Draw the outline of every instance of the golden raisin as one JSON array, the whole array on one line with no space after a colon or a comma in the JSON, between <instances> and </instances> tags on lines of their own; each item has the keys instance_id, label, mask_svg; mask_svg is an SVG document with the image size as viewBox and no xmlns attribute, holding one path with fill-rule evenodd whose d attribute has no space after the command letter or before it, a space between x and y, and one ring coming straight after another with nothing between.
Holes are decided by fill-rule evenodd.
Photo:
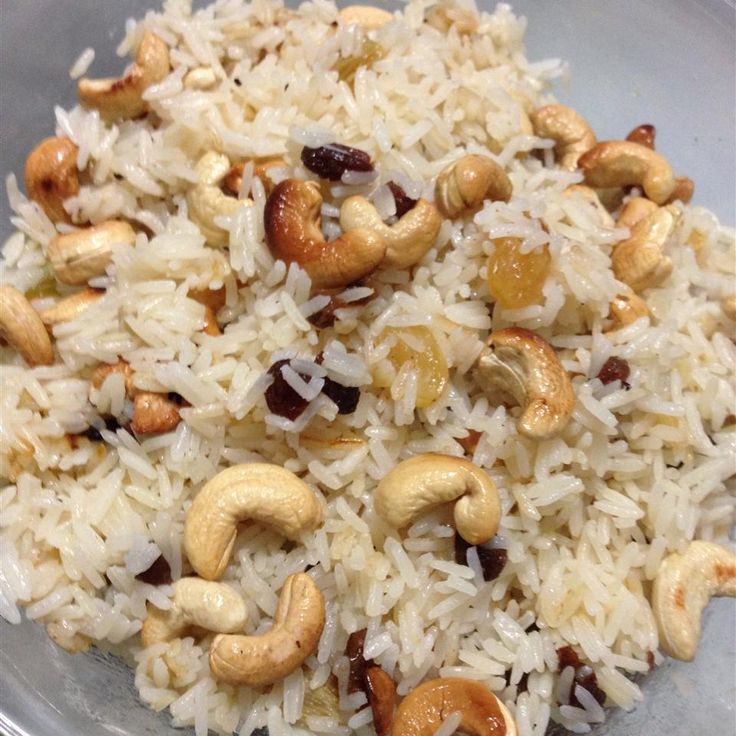
<instances>
[{"instance_id":1,"label":"golden raisin","mask_svg":"<svg viewBox=\"0 0 736 736\"><path fill-rule=\"evenodd\" d=\"M501 306L507 309L521 308L540 303L543 297L543 287L550 269L551 259L547 245L524 254L520 252L523 240L519 238L504 237L493 240L494 250L488 260L488 273L487 280L490 293Z\"/></svg>"},{"instance_id":2,"label":"golden raisin","mask_svg":"<svg viewBox=\"0 0 736 736\"><path fill-rule=\"evenodd\" d=\"M52 276L47 276L37 284L25 292L25 297L29 300L44 298L58 295L56 280Z\"/></svg>"},{"instance_id":3,"label":"golden raisin","mask_svg":"<svg viewBox=\"0 0 736 736\"><path fill-rule=\"evenodd\" d=\"M367 39L363 43L360 54L338 59L333 68L338 74L339 79L346 82L352 86L354 81L355 74L359 68L364 66L370 68L373 63L383 58L384 52L381 46L377 42Z\"/></svg>"}]
</instances>

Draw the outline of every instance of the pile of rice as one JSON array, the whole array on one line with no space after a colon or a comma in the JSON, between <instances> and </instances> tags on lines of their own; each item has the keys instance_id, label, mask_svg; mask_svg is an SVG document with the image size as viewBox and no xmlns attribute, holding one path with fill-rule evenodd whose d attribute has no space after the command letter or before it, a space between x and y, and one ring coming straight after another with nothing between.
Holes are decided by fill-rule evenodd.
<instances>
[{"instance_id":1,"label":"pile of rice","mask_svg":"<svg viewBox=\"0 0 736 736\"><path fill-rule=\"evenodd\" d=\"M132 663L141 699L153 709L169 708L174 724L247 736L263 725L271 734L373 734L364 693L346 694L348 634L367 626L365 653L396 679L400 696L434 675L480 679L509 706L522 736L542 736L552 721L581 734L605 717L596 700L578 686L572 707L572 669L559 673L556 649L569 643L592 667L609 704L629 708L643 696L635 680L648 670L659 641L647 594L663 556L695 539L724 539L733 523L733 410L735 399L733 329L718 304L733 288L734 235L704 209L676 204L682 215L669 249L675 270L663 285L644 294L654 316L606 333L609 302L625 289L611 273L611 247L629 232L610 228L583 198L562 193L582 176L555 168L551 141L534 138L522 126L524 100L536 106L550 102L549 84L566 72L559 60L529 63L522 44L525 22L504 5L481 15L477 33L439 32L422 21L433 0L412 0L393 22L371 34L387 52L383 59L356 73L353 87L339 80L333 64L361 48L363 33L357 26L332 26L338 11L328 0L305 2L288 22L277 23L279 0L223 0L194 13L187 0L166 0L163 11L129 24L120 55L133 52L146 28L170 46L173 72L145 94L155 115L109 126L93 110L56 108L57 132L79 145L78 165L90 179L67 205L77 223L123 217L139 229L135 245L117 248L108 275L91 281L106 292L93 309L54 329L57 363L29 370L12 350L2 347L1 460L7 484L0 493L0 615L19 623L21 607L66 646L104 645ZM275 178L315 179L300 163L301 148L334 141L369 151L380 175L371 183L331 184L323 209L323 228L334 236L342 198L364 192L387 218L396 206L385 183L398 182L410 196L432 198L436 174L466 151L493 155L513 181L513 201L488 203L473 217L444 223L436 245L413 270L377 272L372 279L379 296L367 305L345 309L333 328L316 330L306 318L323 307L303 270L275 261L264 242L262 182L246 170L241 195L255 201L224 220L230 248L214 250L187 216L185 192L196 180L194 165L205 152L218 149L234 161L273 154L287 158ZM204 482L229 465L255 461L277 463L297 473L324 498L325 523L294 546L257 524L243 529L223 580L244 595L253 632L267 631L285 577L307 569L326 599L327 620L317 651L304 666L267 691L218 684L209 676L207 639L186 638L142 649L139 634L147 603L167 608L172 586L151 586L135 578L162 554L176 579L188 569L182 557L182 526L192 499ZM401 460L421 452L461 455L470 430L482 434L469 459L488 471L500 490L503 518L492 546L507 548L508 562L497 580L485 583L475 553L464 566L453 562L453 529L448 509L438 509L400 535L374 514L372 494L377 482ZM537 330L554 346L572 378L576 399L572 420L559 437L537 443L518 434L514 420L520 409L490 402L471 371L490 331L511 325ZM107 415L130 412L121 379L90 394L90 371L122 357L134 368L139 388L179 394L189 403L175 432L137 437L124 429L102 430L103 443L74 436ZM529 247L547 243L553 261L542 304L518 310L490 309L485 267L493 237L525 237ZM281 358L313 359L321 350L328 377L361 390L356 412L338 418L336 406L322 394L293 422L269 413L264 397L267 368ZM428 326L450 366L448 389L428 409L415 408L417 372L406 364L389 390L372 386L372 373L386 356L377 338L386 327ZM26 291L50 277L44 250L56 231L39 207L22 196L12 175L7 185L17 231L3 247L2 279ZM300 717L305 692L322 685L336 675L343 718ZM228 301L219 314L222 336L203 334L203 306L186 296L190 290L225 286ZM595 378L612 355L628 360L630 388ZM219 81L207 92L183 88L185 73L200 66L212 67ZM687 241L695 229L704 243L698 257ZM82 74L94 55L86 51L73 72Z\"/></svg>"}]
</instances>

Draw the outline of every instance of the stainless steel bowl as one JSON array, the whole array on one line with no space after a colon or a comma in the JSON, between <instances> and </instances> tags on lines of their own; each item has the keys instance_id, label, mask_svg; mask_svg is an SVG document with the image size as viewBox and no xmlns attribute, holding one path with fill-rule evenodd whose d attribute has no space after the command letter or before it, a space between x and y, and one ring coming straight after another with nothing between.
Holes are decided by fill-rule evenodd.
<instances>
[{"instance_id":1,"label":"stainless steel bowl","mask_svg":"<svg viewBox=\"0 0 736 736\"><path fill-rule=\"evenodd\" d=\"M572 85L558 91L559 97L586 115L601 138L619 138L641 122L657 125L657 143L679 173L689 175L696 183L695 203L710 207L726 224L736 223L736 64L736 14L731 0L621 0L612 4L602 0L514 0L513 7L529 19L527 44L532 60L555 56L571 61ZM155 0L3 0L0 9L0 173L15 172L21 179L26 154L43 137L53 133L53 104L72 105L76 88L66 72L83 48L93 46L97 53L93 68L94 76L118 75L122 62L113 54L128 16L140 17ZM151 713L137 698L131 671L116 659L96 651L71 657L50 641L41 627L28 623L15 627L2 622L0 626L0 732L13 736L70 736L108 734L115 736L180 736L186 732L170 728L168 715ZM601 736L676 735L731 736L736 732L736 601L714 600L705 615L704 634L696 660L690 664L668 661L643 680L647 700L631 713L616 712L595 733ZM0 203L0 236L10 235L9 209L4 199Z\"/></svg>"}]
</instances>

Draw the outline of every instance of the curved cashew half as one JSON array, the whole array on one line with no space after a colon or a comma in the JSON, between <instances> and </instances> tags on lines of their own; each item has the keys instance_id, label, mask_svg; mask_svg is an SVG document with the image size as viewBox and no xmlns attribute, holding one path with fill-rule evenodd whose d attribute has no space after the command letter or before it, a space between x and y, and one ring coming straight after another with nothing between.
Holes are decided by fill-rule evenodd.
<instances>
[{"instance_id":1,"label":"curved cashew half","mask_svg":"<svg viewBox=\"0 0 736 736\"><path fill-rule=\"evenodd\" d=\"M476 736L517 736L517 728L511 715L503 703L481 682L462 678L439 678L423 683L408 694L400 704L392 725L392 736L430 736L437 731L449 714L459 711L463 716L456 732Z\"/></svg>"},{"instance_id":2,"label":"curved cashew half","mask_svg":"<svg viewBox=\"0 0 736 736\"><path fill-rule=\"evenodd\" d=\"M586 183L594 187L620 187L633 185L642 187L647 197L660 205L665 203L673 193L677 185L671 166L663 156L643 145L634 142L613 140L600 142L581 156L578 163L584 174Z\"/></svg>"},{"instance_id":3,"label":"curved cashew half","mask_svg":"<svg viewBox=\"0 0 736 736\"><path fill-rule=\"evenodd\" d=\"M87 288L72 295L59 300L54 305L40 311L39 315L43 323L48 327L75 319L79 316L90 306L104 296L104 292L95 289Z\"/></svg>"},{"instance_id":4,"label":"curved cashew half","mask_svg":"<svg viewBox=\"0 0 736 736\"><path fill-rule=\"evenodd\" d=\"M126 221L110 220L94 226L56 236L48 243L47 256L58 280L65 284L76 285L86 284L90 278L105 274L106 268L111 261L113 245L119 243L134 245L136 238L136 233Z\"/></svg>"},{"instance_id":5,"label":"curved cashew half","mask_svg":"<svg viewBox=\"0 0 736 736\"><path fill-rule=\"evenodd\" d=\"M684 554L671 554L664 559L654 581L652 600L653 612L658 625L661 648L674 658L686 661L692 660L695 655L699 641L702 611L712 596L725 596L736 597L736 554L727 548L709 542L695 541L690 543Z\"/></svg>"},{"instance_id":6,"label":"curved cashew half","mask_svg":"<svg viewBox=\"0 0 736 736\"><path fill-rule=\"evenodd\" d=\"M29 366L50 365L54 363L54 354L49 336L40 317L23 294L13 286L3 284L0 288L0 336L8 342L23 358Z\"/></svg>"},{"instance_id":7,"label":"curved cashew half","mask_svg":"<svg viewBox=\"0 0 736 736\"><path fill-rule=\"evenodd\" d=\"M219 633L233 633L244 628L248 619L247 609L240 595L227 584L207 581L194 577L185 577L173 584L174 592L171 609L161 610L149 604L146 617L141 630L142 644L146 647L182 636L190 627L196 627Z\"/></svg>"},{"instance_id":8,"label":"curved cashew half","mask_svg":"<svg viewBox=\"0 0 736 736\"><path fill-rule=\"evenodd\" d=\"M554 350L544 339L534 332L520 327L510 327L493 332L488 339L488 348L480 356L476 365L476 374L480 383L494 385L511 394L523 406L523 411L517 422L518 431L531 439L547 439L560 433L568 423L575 403L575 397L569 375L562 365Z\"/></svg>"},{"instance_id":9,"label":"curved cashew half","mask_svg":"<svg viewBox=\"0 0 736 736\"><path fill-rule=\"evenodd\" d=\"M613 271L616 278L626 284L636 292L661 284L671 273L673 268L672 260L663 254L663 247L678 223L674 213L667 208L658 208L657 210L635 224L631 229L631 236L615 246L611 257Z\"/></svg>"},{"instance_id":10,"label":"curved cashew half","mask_svg":"<svg viewBox=\"0 0 736 736\"><path fill-rule=\"evenodd\" d=\"M645 300L635 294L618 294L609 305L609 316L613 321L613 325L606 331L612 331L628 325L643 317L653 318Z\"/></svg>"},{"instance_id":11,"label":"curved cashew half","mask_svg":"<svg viewBox=\"0 0 736 736\"><path fill-rule=\"evenodd\" d=\"M360 228L347 231L333 241L326 242L320 228L320 209L322 202L319 186L316 182L288 179L279 183L268 197L264 214L266 240L274 256L288 263L296 262L310 274L314 288L334 288L350 284L369 274L377 268L386 254L386 244L381 236L371 230Z\"/></svg>"},{"instance_id":12,"label":"curved cashew half","mask_svg":"<svg viewBox=\"0 0 736 736\"><path fill-rule=\"evenodd\" d=\"M246 684L252 686L265 686L281 680L302 664L317 648L325 621L325 607L323 595L309 576L303 572L287 577L282 590L271 630L260 636L221 635L216 637L210 649L209 664L212 675L217 680L232 684Z\"/></svg>"},{"instance_id":13,"label":"curved cashew half","mask_svg":"<svg viewBox=\"0 0 736 736\"><path fill-rule=\"evenodd\" d=\"M424 199L419 199L411 210L407 212L394 224L389 226L384 223L374 205L364 197L359 195L347 198L340 207L340 225L346 231L361 228L371 230L382 238L387 244L386 254L381 263L381 267L399 269L406 268L418 262L432 246L442 225L443 219L434 205Z\"/></svg>"},{"instance_id":14,"label":"curved cashew half","mask_svg":"<svg viewBox=\"0 0 736 736\"><path fill-rule=\"evenodd\" d=\"M84 106L99 110L101 117L109 122L119 119L127 119L142 116L147 110L147 104L141 96L148 87L161 81L169 74L170 65L169 52L165 43L156 35L148 31L144 34L137 53L135 62L129 72L121 78L90 79L84 78L78 81L78 96Z\"/></svg>"},{"instance_id":15,"label":"curved cashew half","mask_svg":"<svg viewBox=\"0 0 736 736\"><path fill-rule=\"evenodd\" d=\"M634 197L626 202L622 207L617 219L617 226L622 227L631 228L639 222L658 210L658 206L652 200L642 197Z\"/></svg>"},{"instance_id":16,"label":"curved cashew half","mask_svg":"<svg viewBox=\"0 0 736 736\"><path fill-rule=\"evenodd\" d=\"M78 147L67 137L52 137L45 139L32 150L26 161L24 178L29 198L38 203L52 222L71 222L70 216L64 208L63 204L66 199L79 193L79 182L77 164Z\"/></svg>"},{"instance_id":17,"label":"curved cashew half","mask_svg":"<svg viewBox=\"0 0 736 736\"><path fill-rule=\"evenodd\" d=\"M338 13L338 20L345 25L356 24L366 31L375 30L382 27L387 23L393 20L393 15L389 12L378 7L361 5L352 5L342 8Z\"/></svg>"},{"instance_id":18,"label":"curved cashew half","mask_svg":"<svg viewBox=\"0 0 736 736\"><path fill-rule=\"evenodd\" d=\"M589 123L578 113L572 108L559 104L552 104L540 108L534 111L530 117L535 134L539 137L555 140L555 155L561 167L566 170L576 170L581 155L596 145L596 137Z\"/></svg>"},{"instance_id":19,"label":"curved cashew half","mask_svg":"<svg viewBox=\"0 0 736 736\"><path fill-rule=\"evenodd\" d=\"M476 465L462 458L438 454L423 454L401 462L382 479L376 489L374 499L376 513L392 526L399 529L405 527L430 508L446 502L456 501L453 514L456 528L461 537L472 545L485 543L496 533L501 515L500 503L497 488L488 475Z\"/></svg>"},{"instance_id":20,"label":"curved cashew half","mask_svg":"<svg viewBox=\"0 0 736 736\"><path fill-rule=\"evenodd\" d=\"M322 516L321 508L316 494L294 474L280 466L263 463L252 463L234 466L219 473L200 490L193 502L185 522L184 544L189 561L200 576L208 580L219 579L227 566L236 537L238 523L248 518L273 527L289 538L296 539L301 532L313 529L320 523Z\"/></svg>"},{"instance_id":21,"label":"curved cashew half","mask_svg":"<svg viewBox=\"0 0 736 736\"><path fill-rule=\"evenodd\" d=\"M509 202L513 191L512 183L502 167L487 156L475 154L467 154L445 168L438 176L435 189L435 199L440 212L445 216L452 219L479 209L485 200Z\"/></svg>"}]
</instances>

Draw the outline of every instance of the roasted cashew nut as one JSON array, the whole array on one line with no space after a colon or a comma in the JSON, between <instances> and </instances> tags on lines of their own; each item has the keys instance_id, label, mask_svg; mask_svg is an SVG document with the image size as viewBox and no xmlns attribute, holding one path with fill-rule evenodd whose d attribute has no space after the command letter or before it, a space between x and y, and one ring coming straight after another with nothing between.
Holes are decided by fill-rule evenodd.
<instances>
[{"instance_id":1,"label":"roasted cashew nut","mask_svg":"<svg viewBox=\"0 0 736 736\"><path fill-rule=\"evenodd\" d=\"M173 401L164 394L153 392L135 390L133 400L133 414L130 427L135 434L148 434L168 432L176 428L181 420L178 403Z\"/></svg>"},{"instance_id":2,"label":"roasted cashew nut","mask_svg":"<svg viewBox=\"0 0 736 736\"><path fill-rule=\"evenodd\" d=\"M667 201L668 203L678 200L686 204L690 202L694 193L695 184L689 177L683 176L678 176L675 178L676 184L675 188Z\"/></svg>"},{"instance_id":3,"label":"roasted cashew nut","mask_svg":"<svg viewBox=\"0 0 736 736\"><path fill-rule=\"evenodd\" d=\"M356 195L348 198L343 202L340 212L340 225L346 231L361 228L371 230L383 238L387 245L386 254L381 263L382 268L404 269L420 261L435 242L443 221L441 216L433 204L424 199L419 199L411 210L407 212L394 224L389 226L384 223L374 205L363 196Z\"/></svg>"},{"instance_id":4,"label":"roasted cashew nut","mask_svg":"<svg viewBox=\"0 0 736 736\"><path fill-rule=\"evenodd\" d=\"M28 197L39 205L52 222L71 222L70 216L64 208L63 203L67 199L78 194L80 189L77 165L78 147L67 137L52 137L45 139L33 149L26 160L24 177Z\"/></svg>"},{"instance_id":5,"label":"roasted cashew nut","mask_svg":"<svg viewBox=\"0 0 736 736\"><path fill-rule=\"evenodd\" d=\"M84 78L78 81L78 95L82 104L87 107L97 109L104 120L110 122L119 119L136 118L146 113L148 107L142 96L148 87L161 81L169 74L170 64L168 46L157 36L147 30L144 34L137 53L135 62L129 72L121 78L90 79Z\"/></svg>"},{"instance_id":6,"label":"roasted cashew nut","mask_svg":"<svg viewBox=\"0 0 736 736\"><path fill-rule=\"evenodd\" d=\"M112 257L113 245L118 244L134 245L136 238L136 233L128 222L112 220L94 226L55 236L48 244L47 256L58 280L69 285L84 285L93 277L104 275Z\"/></svg>"},{"instance_id":7,"label":"roasted cashew nut","mask_svg":"<svg viewBox=\"0 0 736 736\"><path fill-rule=\"evenodd\" d=\"M48 333L40 317L23 294L13 286L7 285L0 285L0 336L8 342L21 356L29 366L50 365L54 363L54 353Z\"/></svg>"},{"instance_id":8,"label":"roasted cashew nut","mask_svg":"<svg viewBox=\"0 0 736 736\"><path fill-rule=\"evenodd\" d=\"M219 579L227 566L237 534L237 524L247 518L274 528L290 539L296 539L302 532L314 529L321 522L322 514L320 504L315 492L294 474L280 466L264 463L251 463L234 466L222 471L204 485L193 501L185 522L184 543L189 561L200 576L209 580Z\"/></svg>"},{"instance_id":9,"label":"roasted cashew nut","mask_svg":"<svg viewBox=\"0 0 736 736\"><path fill-rule=\"evenodd\" d=\"M77 318L93 304L103 297L104 292L95 289L87 288L74 294L59 300L55 304L40 311L39 315L43 323L48 327L73 320Z\"/></svg>"},{"instance_id":10,"label":"roasted cashew nut","mask_svg":"<svg viewBox=\"0 0 736 736\"><path fill-rule=\"evenodd\" d=\"M613 323L607 332L613 331L619 329L628 325L643 317L653 318L645 300L633 293L629 294L618 294L609 305L609 316Z\"/></svg>"},{"instance_id":11,"label":"roasted cashew nut","mask_svg":"<svg viewBox=\"0 0 736 736\"><path fill-rule=\"evenodd\" d=\"M604 188L613 187L636 186L642 187L647 197L659 205L666 203L675 190L677 183L671 167L665 158L653 150L635 142L615 140L600 142L581 156L578 163L585 177L585 183L591 186Z\"/></svg>"},{"instance_id":12,"label":"roasted cashew nut","mask_svg":"<svg viewBox=\"0 0 736 736\"><path fill-rule=\"evenodd\" d=\"M438 176L435 189L435 199L440 212L446 217L453 219L467 213L473 212L480 208L485 200L509 202L513 189L511 181L501 166L487 156L476 154L467 154L445 168Z\"/></svg>"},{"instance_id":13,"label":"roasted cashew nut","mask_svg":"<svg viewBox=\"0 0 736 736\"><path fill-rule=\"evenodd\" d=\"M652 214L658 210L658 206L652 200L642 197L633 197L623 205L618 216L616 224L620 227L632 228L639 222Z\"/></svg>"},{"instance_id":14,"label":"roasted cashew nut","mask_svg":"<svg viewBox=\"0 0 736 736\"><path fill-rule=\"evenodd\" d=\"M473 736L517 736L517 729L514 720L505 705L481 682L462 678L438 678L423 683L409 693L399 705L392 727L392 736L432 736L451 713L461 712L462 718L456 732Z\"/></svg>"},{"instance_id":15,"label":"roasted cashew nut","mask_svg":"<svg viewBox=\"0 0 736 736\"><path fill-rule=\"evenodd\" d=\"M686 661L692 660L697 650L700 634L702 612L712 596L723 596L736 597L736 553L722 546L705 541L692 541L684 554L672 553L663 560L654 582L652 597L652 607L659 631L661 648L674 658Z\"/></svg>"},{"instance_id":16,"label":"roasted cashew nut","mask_svg":"<svg viewBox=\"0 0 736 736\"><path fill-rule=\"evenodd\" d=\"M354 282L368 275L379 266L386 254L386 244L382 237L371 230L360 228L347 231L333 241L326 242L320 228L320 210L322 202L319 185L315 182L288 179L279 183L269 196L265 207L264 220L267 243L274 257L289 263L296 262L308 273L315 288L337 288Z\"/></svg>"},{"instance_id":17,"label":"roasted cashew nut","mask_svg":"<svg viewBox=\"0 0 736 736\"><path fill-rule=\"evenodd\" d=\"M530 116L535 135L541 138L551 139L555 141L555 156L562 169L573 171L578 167L578 161L582 155L596 145L596 137L589 123L578 113L572 108L559 104L551 104L535 110Z\"/></svg>"},{"instance_id":18,"label":"roasted cashew nut","mask_svg":"<svg viewBox=\"0 0 736 736\"><path fill-rule=\"evenodd\" d=\"M493 537L499 525L501 513L498 491L493 481L481 468L462 458L439 454L423 454L400 462L381 480L375 491L374 502L376 513L389 524L398 529L408 526L412 521L431 508L443 503L456 501L453 513L456 530L470 545L483 544Z\"/></svg>"},{"instance_id":19,"label":"roasted cashew nut","mask_svg":"<svg viewBox=\"0 0 736 736\"><path fill-rule=\"evenodd\" d=\"M338 19L343 25L357 24L365 31L369 31L378 29L393 20L393 15L389 12L378 7L361 5L351 5L343 8L338 12Z\"/></svg>"},{"instance_id":20,"label":"roasted cashew nut","mask_svg":"<svg viewBox=\"0 0 736 736\"><path fill-rule=\"evenodd\" d=\"M562 365L553 348L536 333L521 327L510 327L493 332L488 339L488 348L481 353L476 365L476 376L481 385L495 386L511 394L524 409L517 422L518 432L532 439L547 439L560 433L568 423L575 403L575 397L569 375Z\"/></svg>"},{"instance_id":21,"label":"roasted cashew nut","mask_svg":"<svg viewBox=\"0 0 736 736\"><path fill-rule=\"evenodd\" d=\"M288 576L283 586L271 630L260 636L220 635L215 638L210 649L209 664L212 675L216 680L236 685L243 684L257 687L266 686L281 680L300 666L317 648L325 622L325 605L322 593L309 576L303 572Z\"/></svg>"},{"instance_id":22,"label":"roasted cashew nut","mask_svg":"<svg viewBox=\"0 0 736 736\"><path fill-rule=\"evenodd\" d=\"M207 581L194 577L185 577L173 584L174 592L170 609L162 610L149 604L141 631L142 645L146 647L183 636L190 627L197 627L221 634L237 632L245 627L248 617L246 606L240 595L227 584Z\"/></svg>"}]
</instances>

